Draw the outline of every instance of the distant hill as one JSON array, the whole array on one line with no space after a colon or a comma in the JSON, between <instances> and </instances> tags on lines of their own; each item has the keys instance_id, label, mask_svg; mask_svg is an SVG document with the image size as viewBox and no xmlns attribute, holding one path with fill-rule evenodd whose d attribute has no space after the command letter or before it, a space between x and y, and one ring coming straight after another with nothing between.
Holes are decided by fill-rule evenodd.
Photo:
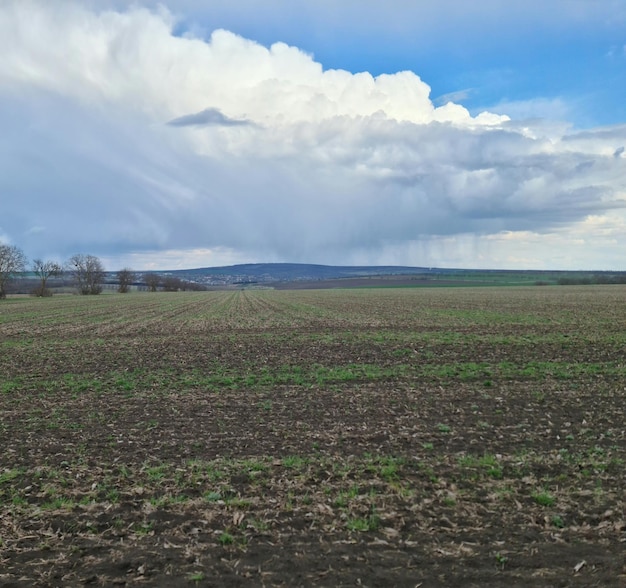
<instances>
[{"instance_id":1,"label":"distant hill","mask_svg":"<svg viewBox=\"0 0 626 588\"><path fill-rule=\"evenodd\" d=\"M289 263L260 263L256 264L243 264L221 267L213 267L184 270L175 270L160 273L171 274L186 279L208 283L218 281L227 283L280 282L309 281L378 276L427 274L434 270L428 268L399 266L333 266L313 264Z\"/></svg>"},{"instance_id":2,"label":"distant hill","mask_svg":"<svg viewBox=\"0 0 626 588\"><path fill-rule=\"evenodd\" d=\"M626 283L626 272L605 272L542 270L499 270L434 268L403 266L336 266L296 263L257 263L226 266L149 272L158 274L162 277L170 276L205 287L228 287L319 288L427 286L464 286L594 284ZM115 279L113 272L110 279Z\"/></svg>"}]
</instances>

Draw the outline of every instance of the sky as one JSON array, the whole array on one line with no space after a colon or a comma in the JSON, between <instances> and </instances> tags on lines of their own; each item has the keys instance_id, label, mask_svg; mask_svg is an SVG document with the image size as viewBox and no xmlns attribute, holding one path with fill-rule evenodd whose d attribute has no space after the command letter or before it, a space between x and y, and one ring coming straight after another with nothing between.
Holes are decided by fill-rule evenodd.
<instances>
[{"instance_id":1,"label":"sky","mask_svg":"<svg viewBox=\"0 0 626 588\"><path fill-rule=\"evenodd\" d=\"M107 269L176 269L248 263L275 262L509 269L626 270L626 3L622 0L438 0L211 0L0 0L0 242L20 246L29 257L62 261L79 252L99 256Z\"/></svg>"}]
</instances>

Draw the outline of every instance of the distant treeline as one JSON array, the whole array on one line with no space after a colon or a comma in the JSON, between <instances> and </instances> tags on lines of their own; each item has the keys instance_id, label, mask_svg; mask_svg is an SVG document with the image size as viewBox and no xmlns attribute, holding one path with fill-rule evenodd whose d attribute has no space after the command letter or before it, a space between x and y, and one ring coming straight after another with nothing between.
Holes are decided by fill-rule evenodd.
<instances>
[{"instance_id":1,"label":"distant treeline","mask_svg":"<svg viewBox=\"0 0 626 588\"><path fill-rule=\"evenodd\" d=\"M615 284L626 284L626 273L621 273L619 274L599 274L579 276L567 276L559 277L557 281L558 285L570 285Z\"/></svg>"},{"instance_id":2,"label":"distant treeline","mask_svg":"<svg viewBox=\"0 0 626 588\"><path fill-rule=\"evenodd\" d=\"M178 278L174 276L170 276L153 273L148 274L141 274L132 276L132 280L126 284L128 291L162 291L166 292L187 291L203 291L208 289L205 285ZM24 277L20 276L15 278L7 284L6 291L10 294L32 294L39 297L39 293L36 276ZM66 274L50 278L47 283L48 294L66 292L72 292L76 290L76 283L73 277ZM120 282L114 274L107 273L100 285L103 291L119 290Z\"/></svg>"}]
</instances>

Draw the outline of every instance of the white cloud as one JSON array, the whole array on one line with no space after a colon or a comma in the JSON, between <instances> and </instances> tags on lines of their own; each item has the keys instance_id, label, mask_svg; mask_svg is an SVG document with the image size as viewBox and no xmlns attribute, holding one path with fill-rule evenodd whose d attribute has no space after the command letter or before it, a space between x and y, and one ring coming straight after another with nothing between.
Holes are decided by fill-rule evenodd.
<instances>
[{"instance_id":1,"label":"white cloud","mask_svg":"<svg viewBox=\"0 0 626 588\"><path fill-rule=\"evenodd\" d=\"M83 250L103 255L112 264L152 267L161 256L168 268L180 263L208 265L231 260L279 260L342 263L358 259L424 265L480 265L498 261L520 264L536 255L500 255L484 236L504 233L546 235L625 207L626 172L619 148L626 143L626 128L618 127L573 133L565 126L530 120L518 122L488 111L473 118L463 106L450 102L436 108L431 100L429 86L411 71L377 76L325 69L309 54L280 42L267 48L224 30L215 30L208 40L172 35L175 20L167 11L132 8L121 12L91 9L78 3L10 0L0 14L0 100L0 195L0 217L9 236L35 255L66 255ZM564 261L550 252L550 264Z\"/></svg>"},{"instance_id":2,"label":"white cloud","mask_svg":"<svg viewBox=\"0 0 626 588\"><path fill-rule=\"evenodd\" d=\"M224 30L215 30L208 41L172 36L174 19L163 7L157 14L136 7L124 12L90 12L76 4L61 1L53 5L32 0L12 0L0 19L0 45L4 57L0 65L0 78L8 85L18 84L57 92L66 97L89 103L121 104L155 120L186 116L208 109L218 109L227 117L271 124L287 124L301 121L316 122L339 116L371 116L379 112L395 120L422 123L433 121L471 122L470 114L460 105L448 104L436 109L429 98L430 88L416 74L407 71L374 77L367 73L352 74L341 70L324 70L311 56L279 41L268 48Z\"/></svg>"},{"instance_id":3,"label":"white cloud","mask_svg":"<svg viewBox=\"0 0 626 588\"><path fill-rule=\"evenodd\" d=\"M524 267L534 267L539 269L598 270L615 270L626 271L626 265L622 253L626 245L626 214L622 211L612 211L602 215L590 215L578 222L547 232L524 231L504 232L484 237L490 243L492 251L497 251L496 255L491 257L492 267L506 267L508 259L517 254L525 255L533 262L526 263ZM545 253L547 249L553 252L552 258L548 260Z\"/></svg>"}]
</instances>

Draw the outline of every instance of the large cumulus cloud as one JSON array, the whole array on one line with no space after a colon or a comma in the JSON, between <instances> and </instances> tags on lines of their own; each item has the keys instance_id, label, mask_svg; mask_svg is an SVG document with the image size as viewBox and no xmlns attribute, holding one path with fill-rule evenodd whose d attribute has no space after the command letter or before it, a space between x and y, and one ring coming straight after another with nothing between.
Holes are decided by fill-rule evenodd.
<instances>
[{"instance_id":1,"label":"large cumulus cloud","mask_svg":"<svg viewBox=\"0 0 626 588\"><path fill-rule=\"evenodd\" d=\"M469 240L484 239L475 254L478 259L497 235L529 240L527 236L597 228L588 218L617 219L626 205L626 127L574 132L563 126L486 112L474 117L459 104L433 105L428 85L411 71L378 76L325 69L309 54L280 42L267 47L220 29L205 39L174 35L175 18L164 9L95 10L73 2L8 1L0 12L0 125L0 234L36 255L66 255L83 249L114 259L170 257L173 250L199 264L198 251L211 263L214 252L227 252L226 258L344 262L455 263L445 240L456 239L457 246L467 248Z\"/></svg>"}]
</instances>

